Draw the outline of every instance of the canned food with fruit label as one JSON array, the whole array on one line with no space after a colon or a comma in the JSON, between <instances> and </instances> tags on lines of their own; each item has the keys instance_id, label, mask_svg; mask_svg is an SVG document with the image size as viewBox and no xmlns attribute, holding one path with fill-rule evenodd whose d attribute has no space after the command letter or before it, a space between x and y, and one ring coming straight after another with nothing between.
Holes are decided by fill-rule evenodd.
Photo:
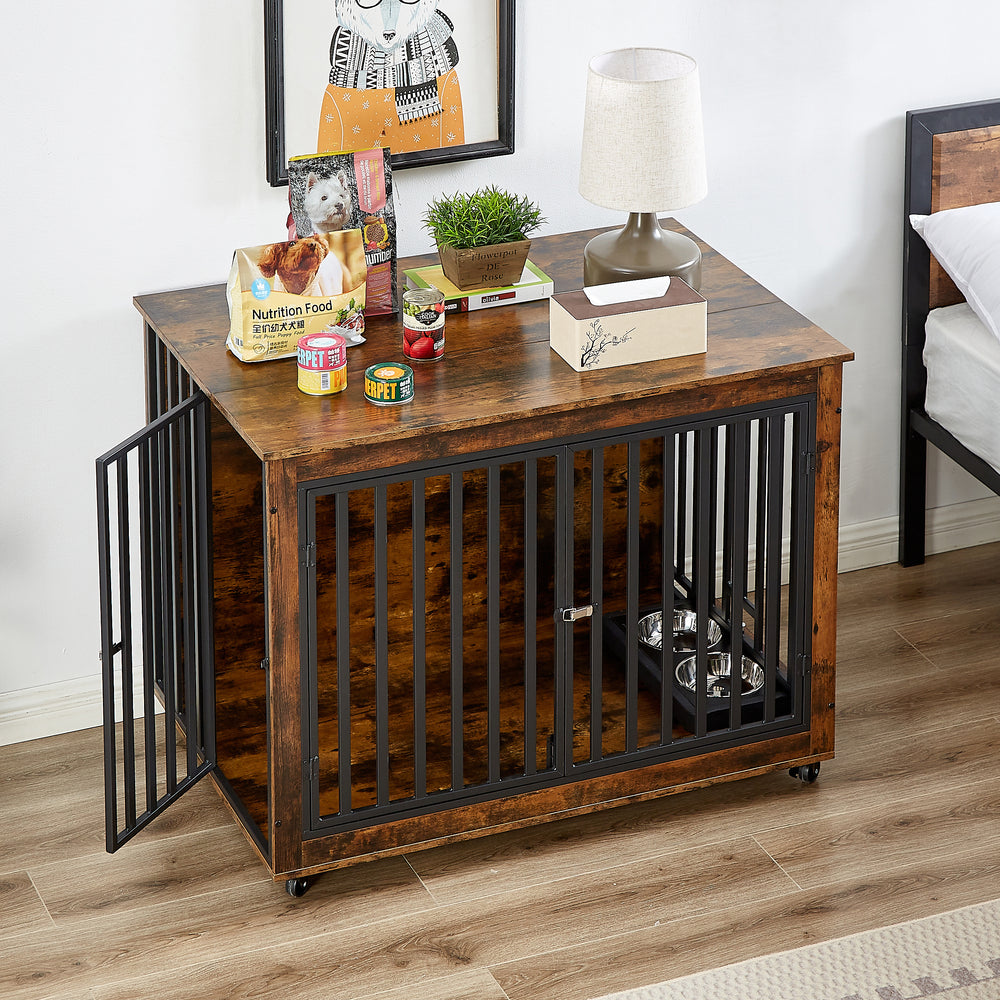
<instances>
[{"instance_id":1,"label":"canned food with fruit label","mask_svg":"<svg viewBox=\"0 0 1000 1000\"><path fill-rule=\"evenodd\" d=\"M334 333L325 332L302 336L297 343L298 387L302 392L314 395L333 394L344 390L347 385L347 354L345 337Z\"/></svg>"},{"instance_id":2,"label":"canned food with fruit label","mask_svg":"<svg viewBox=\"0 0 1000 1000\"><path fill-rule=\"evenodd\" d=\"M414 383L413 370L406 365L391 363L381 363L370 366L365 372L365 399L377 405L394 405L412 400L414 395Z\"/></svg>"},{"instance_id":3,"label":"canned food with fruit label","mask_svg":"<svg viewBox=\"0 0 1000 1000\"><path fill-rule=\"evenodd\" d=\"M407 359L421 361L436 360L443 356L445 344L445 303L443 293L431 286L426 288L405 290L403 294L403 354Z\"/></svg>"}]
</instances>

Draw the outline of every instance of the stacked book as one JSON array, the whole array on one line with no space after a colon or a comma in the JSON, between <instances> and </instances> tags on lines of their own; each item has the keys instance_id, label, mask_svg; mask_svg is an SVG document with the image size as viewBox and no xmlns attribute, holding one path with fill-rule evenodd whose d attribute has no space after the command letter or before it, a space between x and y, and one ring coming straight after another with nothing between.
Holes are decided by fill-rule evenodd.
<instances>
[{"instance_id":1,"label":"stacked book","mask_svg":"<svg viewBox=\"0 0 1000 1000\"><path fill-rule=\"evenodd\" d=\"M526 265L519 281L513 285L467 291L460 289L445 277L440 264L411 269L404 271L407 289L432 287L440 290L445 297L445 313L466 312L547 298L554 293L553 280L529 260Z\"/></svg>"}]
</instances>

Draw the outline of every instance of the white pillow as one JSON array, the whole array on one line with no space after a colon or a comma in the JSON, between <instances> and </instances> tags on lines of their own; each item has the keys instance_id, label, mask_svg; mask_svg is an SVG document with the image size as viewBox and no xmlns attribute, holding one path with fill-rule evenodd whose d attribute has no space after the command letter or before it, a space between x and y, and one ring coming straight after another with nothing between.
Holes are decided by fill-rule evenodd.
<instances>
[{"instance_id":1,"label":"white pillow","mask_svg":"<svg viewBox=\"0 0 1000 1000\"><path fill-rule=\"evenodd\" d=\"M952 279L973 310L996 338L1000 341L1000 201L936 212L930 215L910 215L910 223L922 237L941 266Z\"/></svg>"}]
</instances>

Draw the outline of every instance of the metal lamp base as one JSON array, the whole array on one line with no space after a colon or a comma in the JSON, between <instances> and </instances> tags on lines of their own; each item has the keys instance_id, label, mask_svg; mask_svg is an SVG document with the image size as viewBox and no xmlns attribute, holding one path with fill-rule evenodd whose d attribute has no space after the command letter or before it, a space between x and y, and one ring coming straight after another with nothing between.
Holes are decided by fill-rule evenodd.
<instances>
[{"instance_id":1,"label":"metal lamp base","mask_svg":"<svg viewBox=\"0 0 1000 1000\"><path fill-rule=\"evenodd\" d=\"M589 241L584 251L584 285L589 286L667 275L679 276L697 291L700 287L702 254L696 243L690 237L661 228L656 213L631 213L626 226L622 229L600 234Z\"/></svg>"}]
</instances>

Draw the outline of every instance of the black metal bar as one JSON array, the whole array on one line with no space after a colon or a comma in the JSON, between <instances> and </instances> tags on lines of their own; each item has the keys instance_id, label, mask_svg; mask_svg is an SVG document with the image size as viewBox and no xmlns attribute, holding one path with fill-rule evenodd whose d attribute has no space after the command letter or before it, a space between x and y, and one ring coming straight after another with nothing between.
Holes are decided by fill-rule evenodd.
<instances>
[{"instance_id":1,"label":"black metal bar","mask_svg":"<svg viewBox=\"0 0 1000 1000\"><path fill-rule=\"evenodd\" d=\"M154 555L157 550L155 527L158 518L155 505L155 492L152 483L156 462L151 460L153 441L147 440L138 446L140 491L140 569L144 583L140 592L140 605L142 628L143 737L145 769L146 810L154 809L157 796L157 744L155 720L155 660L158 648L155 593L158 586L159 568Z\"/></svg>"},{"instance_id":2,"label":"black metal bar","mask_svg":"<svg viewBox=\"0 0 1000 1000\"><path fill-rule=\"evenodd\" d=\"M300 603L302 618L300 633L300 658L304 676L301 688L303 701L302 714L305 732L308 736L306 760L310 761L320 756L319 720L319 638L317 581L321 559L319 551L312 559L308 555L317 542L317 495L309 490L299 493ZM310 771L305 770L304 777L310 828L314 828L320 819L320 789L318 780L313 784ZM334 584L336 581L336 534L334 534ZM335 712L339 709L341 693L337 686ZM335 512L337 499L333 496L332 501Z\"/></svg>"},{"instance_id":3,"label":"black metal bar","mask_svg":"<svg viewBox=\"0 0 1000 1000\"><path fill-rule=\"evenodd\" d=\"M743 634L742 617L748 569L749 485L750 450L749 439L749 427L746 421L740 420L727 428L727 459L726 464L728 491L726 524L727 528L730 598L727 613L730 625L729 646L730 662L733 666L734 678L740 675L743 652ZM737 730L742 726L742 684L733 683L731 687L730 712L730 729Z\"/></svg>"},{"instance_id":4,"label":"black metal bar","mask_svg":"<svg viewBox=\"0 0 1000 1000\"><path fill-rule=\"evenodd\" d=\"M412 502L411 506L413 545L412 563L413 567L413 659L414 755L414 793L417 798L423 798L427 796L426 661L426 552L425 548L426 528L425 496L426 490L426 479L419 477L412 481Z\"/></svg>"},{"instance_id":5,"label":"black metal bar","mask_svg":"<svg viewBox=\"0 0 1000 1000\"><path fill-rule=\"evenodd\" d=\"M534 775L537 770L537 637L538 543L538 508L537 503L538 481L537 458L527 458L524 463L525 490L524 495L524 579L525 583L524 600L524 673L525 677L524 694L524 753L525 775Z\"/></svg>"},{"instance_id":6,"label":"black metal bar","mask_svg":"<svg viewBox=\"0 0 1000 1000\"><path fill-rule=\"evenodd\" d=\"M500 550L500 470L498 464L492 463L488 466L487 481L487 604L488 626L487 695L488 776L491 783L500 781L500 601L501 597L500 576L501 571Z\"/></svg>"},{"instance_id":7,"label":"black metal bar","mask_svg":"<svg viewBox=\"0 0 1000 1000\"><path fill-rule=\"evenodd\" d=\"M721 569L722 573L720 603L721 614L730 623L742 612L735 596L733 569L733 561L734 557L732 533L733 527L730 515L733 509L733 496L735 488L734 478L736 471L733 448L733 426L728 424L725 427L725 452L723 476L723 532L721 556Z\"/></svg>"},{"instance_id":8,"label":"black metal bar","mask_svg":"<svg viewBox=\"0 0 1000 1000\"><path fill-rule=\"evenodd\" d=\"M764 723L774 722L777 666L780 647L782 524L783 517L784 417L780 413L768 417L767 523L766 576L764 585L767 596L764 630Z\"/></svg>"},{"instance_id":9,"label":"black metal bar","mask_svg":"<svg viewBox=\"0 0 1000 1000\"><path fill-rule=\"evenodd\" d=\"M144 378L145 410L147 423L159 415L158 402L156 395L157 380L156 375L158 353L157 348L159 341L155 331L148 322L143 324L144 337Z\"/></svg>"},{"instance_id":10,"label":"black metal bar","mask_svg":"<svg viewBox=\"0 0 1000 1000\"><path fill-rule=\"evenodd\" d=\"M388 605L388 571L387 488L383 482L375 487L374 541L375 545L374 572L375 600L376 738L376 797L378 805L386 805L389 801L389 672Z\"/></svg>"},{"instance_id":11,"label":"black metal bar","mask_svg":"<svg viewBox=\"0 0 1000 1000\"><path fill-rule=\"evenodd\" d=\"M809 694L808 674L811 669L811 610L813 601L812 561L813 539L813 511L815 486L816 412L813 401L795 411L793 425L793 453L796 457L791 488L791 523L789 595L788 624L789 643L788 654L788 680L791 691L790 712L798 719L805 718ZM801 663L803 671L792 669L797 663Z\"/></svg>"},{"instance_id":12,"label":"black metal bar","mask_svg":"<svg viewBox=\"0 0 1000 1000\"><path fill-rule=\"evenodd\" d=\"M802 558L805 541L802 520L803 500L811 473L814 444L806 437L803 414L793 410L790 414L791 460L789 492L790 515L787 627L785 662L788 666L787 678L792 694L792 708L799 702L798 691L800 680L799 670L794 669L804 645L803 619L806 605L811 605L811 601L805 602L795 599L795 595L803 593L801 588L810 586L803 576Z\"/></svg>"},{"instance_id":13,"label":"black metal bar","mask_svg":"<svg viewBox=\"0 0 1000 1000\"><path fill-rule=\"evenodd\" d=\"M766 432L768 424L766 417L755 421L757 450L756 485L754 590L753 635L753 647L758 656L764 649L764 629L768 598L765 586L765 572L767 548L767 472L769 460L769 440Z\"/></svg>"},{"instance_id":14,"label":"black metal bar","mask_svg":"<svg viewBox=\"0 0 1000 1000\"><path fill-rule=\"evenodd\" d=\"M205 404L194 411L196 444L193 469L194 488L197 573L199 696L199 746L207 759L214 761L216 757L215 728L214 623L213 601L214 589L211 526L211 466L210 459L211 439L208 408Z\"/></svg>"},{"instance_id":15,"label":"black metal bar","mask_svg":"<svg viewBox=\"0 0 1000 1000\"><path fill-rule=\"evenodd\" d=\"M123 774L125 820L127 827L136 823L136 782L132 634L131 540L128 479L129 481L128 457L124 456L115 464L118 529L118 574L121 670Z\"/></svg>"},{"instance_id":16,"label":"black metal bar","mask_svg":"<svg viewBox=\"0 0 1000 1000\"><path fill-rule=\"evenodd\" d=\"M165 368L164 376L165 394L165 405L168 410L172 408L178 401L176 397L175 374L174 376L176 362L170 352L165 351L163 356Z\"/></svg>"},{"instance_id":17,"label":"black metal bar","mask_svg":"<svg viewBox=\"0 0 1000 1000\"><path fill-rule=\"evenodd\" d=\"M640 462L640 441L630 440L627 446L628 463L627 478L627 522L626 563L627 567L626 628L627 655L626 660L626 752L633 753L638 747L638 637L640 564L639 560L640 494L641 479Z\"/></svg>"},{"instance_id":18,"label":"black metal bar","mask_svg":"<svg viewBox=\"0 0 1000 1000\"><path fill-rule=\"evenodd\" d=\"M675 602L673 550L674 527L676 512L676 495L674 489L676 481L676 436L668 432L662 436L662 475L663 491L661 537L661 593L660 708L660 741L663 746L673 741L673 686L674 680L672 630Z\"/></svg>"},{"instance_id":19,"label":"black metal bar","mask_svg":"<svg viewBox=\"0 0 1000 1000\"><path fill-rule=\"evenodd\" d=\"M162 362L164 347L153 328L146 323L147 342L146 349L147 375L147 422L153 421L165 412L163 405L163 367Z\"/></svg>"},{"instance_id":20,"label":"black metal bar","mask_svg":"<svg viewBox=\"0 0 1000 1000\"><path fill-rule=\"evenodd\" d=\"M161 483L164 493L161 504L164 582L163 592L164 600L163 620L165 645L163 662L162 693L165 714L164 735L166 788L169 795L177 790L176 731L175 695L180 656L179 631L183 609L178 607L178 579L179 541L177 537L176 449L176 425L170 424L164 429L163 436L165 455Z\"/></svg>"},{"instance_id":21,"label":"black metal bar","mask_svg":"<svg viewBox=\"0 0 1000 1000\"><path fill-rule=\"evenodd\" d=\"M451 755L452 789L464 786L464 729L463 608L463 472L457 471L450 474L450 502L449 517L450 539L450 601L451 657L450 669L451 683Z\"/></svg>"},{"instance_id":22,"label":"black metal bar","mask_svg":"<svg viewBox=\"0 0 1000 1000\"><path fill-rule=\"evenodd\" d=\"M697 737L705 737L707 729L707 624L711 611L711 583L714 576L714 554L711 547L712 535L709 525L714 516L714 511L710 506L711 491L710 486L712 449L711 432L699 428L695 433L695 518L693 548L694 552L694 602L697 621L696 650L695 733Z\"/></svg>"},{"instance_id":23,"label":"black metal bar","mask_svg":"<svg viewBox=\"0 0 1000 1000\"><path fill-rule=\"evenodd\" d=\"M555 663L554 689L556 710L553 738L555 769L562 774L569 774L574 764L574 653L572 627L557 621L555 631ZM575 501L573 452L564 452L556 460L556 496L554 529L556 542L555 608L560 608L571 604L574 596L574 549L573 510Z\"/></svg>"},{"instance_id":24,"label":"black metal bar","mask_svg":"<svg viewBox=\"0 0 1000 1000\"><path fill-rule=\"evenodd\" d=\"M109 853L117 848L118 783L117 778L117 738L115 713L114 620L111 596L113 571L112 564L107 465L99 459L96 464L97 480L97 513L99 568L99 585L101 608L101 649L102 673L106 848Z\"/></svg>"},{"instance_id":25,"label":"black metal bar","mask_svg":"<svg viewBox=\"0 0 1000 1000\"><path fill-rule=\"evenodd\" d=\"M688 434L682 431L678 436L676 485L677 511L675 553L675 574L683 579L688 581L687 553L686 536L689 523L688 498Z\"/></svg>"},{"instance_id":26,"label":"black metal bar","mask_svg":"<svg viewBox=\"0 0 1000 1000\"><path fill-rule=\"evenodd\" d=\"M190 415L180 423L179 487L180 499L181 547L182 638L183 666L181 697L186 751L186 773L190 774L197 769L198 737L197 721L199 717L197 667L198 648L196 631L197 621L197 571L193 525L193 501L194 493L192 479L193 430ZM174 721L168 717L167 725Z\"/></svg>"},{"instance_id":27,"label":"black metal bar","mask_svg":"<svg viewBox=\"0 0 1000 1000\"><path fill-rule=\"evenodd\" d=\"M345 815L352 810L352 773L350 635L349 498L349 492L335 494L335 580L337 668L338 783L338 812Z\"/></svg>"},{"instance_id":28,"label":"black metal bar","mask_svg":"<svg viewBox=\"0 0 1000 1000\"><path fill-rule=\"evenodd\" d=\"M707 526L709 534L709 547L711 554L711 573L710 600L713 607L720 598L717 580L718 520L716 514L719 509L719 444L721 425L715 423L709 430L710 447L708 471L709 490L708 507L711 513ZM702 623L699 619L699 627L704 627L707 635L708 618Z\"/></svg>"},{"instance_id":29,"label":"black metal bar","mask_svg":"<svg viewBox=\"0 0 1000 1000\"><path fill-rule=\"evenodd\" d=\"M813 573L814 557L814 516L816 493L816 459L809 464L800 492L794 516L798 529L799 544L795 562L799 576L799 625L798 632L801 644L798 651L801 656L804 669L801 680L801 690L792 702L791 711L796 719L803 722L811 716L811 689L808 677L812 668L812 611L814 599ZM811 399L804 404L804 415L802 421L802 435L810 451L817 452L817 400Z\"/></svg>"},{"instance_id":30,"label":"black metal bar","mask_svg":"<svg viewBox=\"0 0 1000 1000\"><path fill-rule=\"evenodd\" d=\"M604 448L598 445L591 450L592 481L591 486L591 525L590 558L591 567L590 596L599 616L603 607L604 547ZM591 628L590 673L590 761L596 761L602 758L603 702L603 630L594 623Z\"/></svg>"}]
</instances>

